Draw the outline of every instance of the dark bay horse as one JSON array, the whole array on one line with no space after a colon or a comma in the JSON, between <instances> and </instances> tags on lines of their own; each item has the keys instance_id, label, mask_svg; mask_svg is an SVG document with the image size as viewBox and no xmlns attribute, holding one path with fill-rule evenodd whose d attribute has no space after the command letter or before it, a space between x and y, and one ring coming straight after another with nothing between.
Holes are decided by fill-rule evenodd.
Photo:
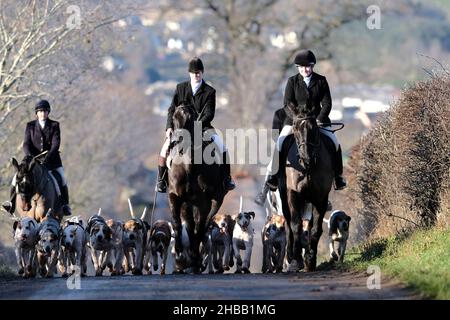
<instances>
[{"instance_id":1,"label":"dark bay horse","mask_svg":"<svg viewBox=\"0 0 450 320\"><path fill-rule=\"evenodd\" d=\"M49 211L51 216L59 221L63 218L62 208L57 191L47 169L34 158L28 165L25 161L19 164L15 158L12 158L12 163L16 171L16 209L20 217L27 216L33 218L38 222L41 222Z\"/></svg>"},{"instance_id":2,"label":"dark bay horse","mask_svg":"<svg viewBox=\"0 0 450 320\"><path fill-rule=\"evenodd\" d=\"M295 270L301 269L304 263L306 272L315 270L317 261L317 246L322 233L322 222L328 206L328 196L331 189L334 175L333 159L327 147L328 139L321 134L314 115L301 113L300 108L291 104L288 107L293 116L293 129L294 141L290 138L292 143L285 141L285 149L287 149L287 160L285 175L281 174L280 185L280 192L284 213L287 223L287 260ZM304 249L304 260L302 253Z\"/></svg>"},{"instance_id":3,"label":"dark bay horse","mask_svg":"<svg viewBox=\"0 0 450 320\"><path fill-rule=\"evenodd\" d=\"M193 107L183 104L177 107L173 115L174 131L172 138L172 145L169 158L171 162L168 173L169 179L168 197L175 237L176 260L181 261L192 261L190 266L195 273L201 272L202 258L200 254L200 245L205 239L206 231L213 216L217 213L223 202L224 197L227 193L220 178L222 169L217 161L207 164L203 158L203 153L205 146L201 138L199 143L194 144L194 127L197 115ZM189 238L190 246L190 257L183 257L182 230L182 223L181 218L183 218ZM202 152L202 156L200 163L195 163L194 154L197 150ZM175 270L175 272L183 272L183 270ZM221 157L220 153L216 152L217 156Z\"/></svg>"}]
</instances>

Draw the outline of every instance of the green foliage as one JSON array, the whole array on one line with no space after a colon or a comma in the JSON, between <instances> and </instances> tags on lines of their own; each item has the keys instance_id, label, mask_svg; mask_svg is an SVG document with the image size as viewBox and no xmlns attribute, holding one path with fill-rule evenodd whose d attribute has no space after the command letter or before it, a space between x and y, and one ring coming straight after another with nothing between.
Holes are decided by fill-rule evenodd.
<instances>
[{"instance_id":1,"label":"green foliage","mask_svg":"<svg viewBox=\"0 0 450 320\"><path fill-rule=\"evenodd\" d=\"M369 265L379 265L381 269L382 273L396 277L405 283L417 289L427 297L435 299L450 299L450 229L442 229L437 228L433 229L418 231L406 236L386 238L374 240L356 247L349 251L348 258L342 268L351 269L356 269L360 271L366 270Z\"/></svg>"}]
</instances>

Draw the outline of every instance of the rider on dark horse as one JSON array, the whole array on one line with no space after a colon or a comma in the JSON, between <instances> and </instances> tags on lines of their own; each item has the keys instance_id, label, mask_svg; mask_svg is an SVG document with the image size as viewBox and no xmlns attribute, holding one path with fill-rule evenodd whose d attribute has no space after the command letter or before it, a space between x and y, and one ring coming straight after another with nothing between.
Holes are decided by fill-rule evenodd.
<instances>
[{"instance_id":1,"label":"rider on dark horse","mask_svg":"<svg viewBox=\"0 0 450 320\"><path fill-rule=\"evenodd\" d=\"M27 123L23 148L25 155L23 162L30 163L34 157L46 151L48 151L43 159L42 164L49 170L57 172L61 178L62 183L61 190L61 202L64 215L71 215L71 209L69 205L69 196L67 184L65 177L61 159L59 154L60 140L60 129L59 122L49 119L49 114L51 110L50 103L46 100L40 100L35 106L36 119ZM7 201L2 204L3 208L12 214L15 210L16 194L16 180L14 176L10 196L10 201Z\"/></svg>"},{"instance_id":2,"label":"rider on dark horse","mask_svg":"<svg viewBox=\"0 0 450 320\"><path fill-rule=\"evenodd\" d=\"M308 50L302 50L296 56L294 61L299 73L289 78L285 89L284 102L284 108L277 110L273 122L274 129L280 129L279 126L283 126L279 137L278 138L272 160L267 169L267 177L264 186L262 190L255 199L257 203L263 205L267 193L269 189L274 190L278 189L278 176L279 158L283 143L287 136L292 135L292 118L287 107L289 103L299 106L304 105L309 107L309 110L304 110L305 114L311 112L315 115L320 128L321 133L327 136L333 141L335 148L335 154L333 158L335 159L335 189L340 190L346 187L346 183L342 175L343 171L342 154L340 145L334 133L330 131L331 127L331 122L328 116L331 110L332 104L330 90L326 78L312 71L316 62L316 58L312 51Z\"/></svg>"},{"instance_id":3,"label":"rider on dark horse","mask_svg":"<svg viewBox=\"0 0 450 320\"><path fill-rule=\"evenodd\" d=\"M174 127L172 118L176 107L183 103L193 106L198 116L196 121L201 121L203 130L204 131L213 129L211 123L214 117L216 100L216 93L215 89L206 83L203 79L204 67L202 61L195 56L189 63L188 71L190 76L190 81L179 83L176 88L171 105L168 110L168 115L166 129L166 138L160 153L158 164L159 170L157 187L157 191L163 193L167 192L168 178L166 162L167 154L170 144L170 138ZM211 138L216 143L217 147L223 156L223 182L225 190L233 190L235 186L230 174L230 163L227 150L221 138L217 134L213 134Z\"/></svg>"}]
</instances>

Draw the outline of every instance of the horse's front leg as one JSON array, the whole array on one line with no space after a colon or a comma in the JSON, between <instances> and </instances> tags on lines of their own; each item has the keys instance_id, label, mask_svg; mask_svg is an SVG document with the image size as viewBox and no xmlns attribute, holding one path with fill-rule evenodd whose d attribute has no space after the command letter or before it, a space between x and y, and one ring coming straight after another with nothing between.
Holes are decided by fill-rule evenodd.
<instances>
[{"instance_id":1,"label":"horse's front leg","mask_svg":"<svg viewBox=\"0 0 450 320\"><path fill-rule=\"evenodd\" d=\"M310 252L306 254L305 264L306 266L306 271L313 271L316 269L317 259L317 250L319 241L321 236L323 232L322 225L324 216L327 209L328 203L328 198L326 198L313 205L316 207L317 213L313 213L312 225L311 230L310 242L309 249L310 247Z\"/></svg>"},{"instance_id":2,"label":"horse's front leg","mask_svg":"<svg viewBox=\"0 0 450 320\"><path fill-rule=\"evenodd\" d=\"M223 198L219 199L212 199L211 202L211 207L206 219L202 220L204 221L203 226L200 223L200 227L202 226L204 230L207 230L213 217L216 215L220 208L223 202Z\"/></svg>"},{"instance_id":3,"label":"horse's front leg","mask_svg":"<svg viewBox=\"0 0 450 320\"><path fill-rule=\"evenodd\" d=\"M296 192L290 190L288 193L288 199L289 209L291 213L291 217L290 226L292 234L293 245L293 254L291 264L288 271L297 271L301 269L303 262L302 254L301 237L302 232L301 223L301 219L304 202L299 197Z\"/></svg>"},{"instance_id":4,"label":"horse's front leg","mask_svg":"<svg viewBox=\"0 0 450 320\"><path fill-rule=\"evenodd\" d=\"M169 193L169 205L172 215L172 224L174 232L175 240L175 248L176 254L178 257L183 250L182 239L182 235L181 212L181 200L177 195L173 193Z\"/></svg>"}]
</instances>

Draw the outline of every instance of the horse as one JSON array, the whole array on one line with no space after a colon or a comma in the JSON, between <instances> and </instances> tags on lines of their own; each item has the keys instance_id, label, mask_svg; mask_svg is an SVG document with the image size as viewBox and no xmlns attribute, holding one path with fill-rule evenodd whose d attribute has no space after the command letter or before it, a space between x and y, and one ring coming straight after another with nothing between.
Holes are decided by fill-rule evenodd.
<instances>
[{"instance_id":1,"label":"horse","mask_svg":"<svg viewBox=\"0 0 450 320\"><path fill-rule=\"evenodd\" d=\"M169 183L168 190L168 199L172 217L172 221L175 237L175 247L177 266L175 273L183 273L181 266L183 261L191 261L190 269L195 273L202 273L202 260L200 252L200 244L206 245L206 232L210 222L221 206L227 191L218 177L222 174L220 166L217 162L222 160L205 163L203 153L205 149L210 147L201 142L194 146L194 130L197 114L192 106L185 104L181 104L176 109L173 115L174 131L172 137L169 159L171 159L168 172ZM190 257L185 257L183 253L182 234L182 224L181 217L183 217L189 238L190 247L188 251ZM196 150L202 152L202 163L194 163L194 154ZM218 151L215 156L219 156Z\"/></svg>"},{"instance_id":2,"label":"horse","mask_svg":"<svg viewBox=\"0 0 450 320\"><path fill-rule=\"evenodd\" d=\"M12 158L12 164L16 171L16 209L20 217L27 216L34 219L39 223L45 219L48 212L50 211L50 215L60 222L63 216L62 208L56 188L50 176L47 168L38 162L37 158L33 158L29 164L23 162L19 164L15 158Z\"/></svg>"},{"instance_id":3,"label":"horse","mask_svg":"<svg viewBox=\"0 0 450 320\"><path fill-rule=\"evenodd\" d=\"M280 189L283 211L287 224L287 261L290 265L289 271L297 271L305 267L305 271L314 271L317 263L317 248L322 232L322 222L328 206L328 196L331 189L334 175L333 159L328 147L330 143L320 132L314 114L306 114L302 112L303 108L289 104L287 109L291 111L293 118L293 137L286 139L281 155L285 157L283 164L287 162L285 170L281 170ZM304 257L301 255L304 249Z\"/></svg>"}]
</instances>

